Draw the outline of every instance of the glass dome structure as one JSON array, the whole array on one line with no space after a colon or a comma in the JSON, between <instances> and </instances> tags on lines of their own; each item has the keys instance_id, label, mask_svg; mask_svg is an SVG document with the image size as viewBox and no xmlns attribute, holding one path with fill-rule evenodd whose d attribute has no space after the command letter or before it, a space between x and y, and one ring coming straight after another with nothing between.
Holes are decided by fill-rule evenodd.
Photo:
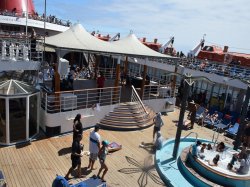
<instances>
[{"instance_id":1,"label":"glass dome structure","mask_svg":"<svg viewBox=\"0 0 250 187\"><path fill-rule=\"evenodd\" d=\"M27 84L27 83L16 80L10 79L11 80L1 81L0 84L0 144L5 145L9 145L21 142L28 141L35 135L39 132L39 91L32 86Z\"/></svg>"}]
</instances>

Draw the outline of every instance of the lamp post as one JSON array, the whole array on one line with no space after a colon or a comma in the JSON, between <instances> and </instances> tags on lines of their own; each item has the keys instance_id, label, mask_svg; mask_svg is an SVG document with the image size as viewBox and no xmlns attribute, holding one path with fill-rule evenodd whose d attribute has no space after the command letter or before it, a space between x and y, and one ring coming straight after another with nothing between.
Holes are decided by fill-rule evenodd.
<instances>
[{"instance_id":1,"label":"lamp post","mask_svg":"<svg viewBox=\"0 0 250 187\"><path fill-rule=\"evenodd\" d=\"M177 129L175 140L175 143L173 151L173 155L172 155L175 160L177 158L179 146L180 142L181 134L183 126L183 122L186 109L187 106L186 105L190 90L190 88L194 82L191 79L191 74L189 75L184 75L186 76L184 80L184 92L181 103L181 107L180 111L178 124Z\"/></svg>"}]
</instances>

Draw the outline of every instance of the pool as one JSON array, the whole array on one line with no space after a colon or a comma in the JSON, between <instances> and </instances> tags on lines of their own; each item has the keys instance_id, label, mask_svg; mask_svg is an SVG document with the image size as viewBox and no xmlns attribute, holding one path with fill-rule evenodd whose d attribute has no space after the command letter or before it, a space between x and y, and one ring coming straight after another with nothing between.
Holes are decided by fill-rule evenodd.
<instances>
[{"instance_id":1,"label":"pool","mask_svg":"<svg viewBox=\"0 0 250 187\"><path fill-rule=\"evenodd\" d=\"M189 169L185 165L185 161L180 159L182 155L184 150L190 151L189 147L197 140L194 138L186 138L181 140L179 147L178 156L177 160L173 159L172 155L174 144L174 139L170 139L165 142L162 149L157 151L155 157L156 169L162 179L167 186L183 186L188 187L195 186L202 187L213 186L219 184L225 186L238 186L243 187L250 186L250 178L249 173L245 175L239 175L227 169L227 164L231 161L232 155L236 152L231 148L227 148L226 152L220 153L213 150L205 150L205 159L194 159L189 153L187 159L190 164L189 164L199 175L191 173ZM212 160L216 154L220 154L220 160L218 163L218 167L213 166L209 166L207 160ZM205 139L197 139L204 143L209 143L211 142Z\"/></svg>"}]
</instances>

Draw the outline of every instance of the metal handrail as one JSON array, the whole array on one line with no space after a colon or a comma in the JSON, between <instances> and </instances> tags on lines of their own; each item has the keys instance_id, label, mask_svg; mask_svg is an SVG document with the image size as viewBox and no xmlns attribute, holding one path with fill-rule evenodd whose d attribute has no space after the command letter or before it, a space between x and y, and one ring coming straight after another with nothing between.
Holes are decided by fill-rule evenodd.
<instances>
[{"instance_id":1,"label":"metal handrail","mask_svg":"<svg viewBox=\"0 0 250 187\"><path fill-rule=\"evenodd\" d=\"M182 139L182 140L186 139L189 135L194 134L196 135L196 140L197 142L198 135L199 134L195 132L191 132L188 134L183 138Z\"/></svg>"},{"instance_id":2,"label":"metal handrail","mask_svg":"<svg viewBox=\"0 0 250 187\"><path fill-rule=\"evenodd\" d=\"M219 137L219 128L216 128L213 134L212 141L210 142L214 143L214 147L217 142ZM215 137L216 135L215 134L217 131L217 137Z\"/></svg>"},{"instance_id":3,"label":"metal handrail","mask_svg":"<svg viewBox=\"0 0 250 187\"><path fill-rule=\"evenodd\" d=\"M148 113L148 112L145 107L138 94L133 85L132 86L132 91L135 95L136 96L136 100L139 101L140 105L144 110L147 115ZM132 99L132 98L131 97L131 99Z\"/></svg>"},{"instance_id":4,"label":"metal handrail","mask_svg":"<svg viewBox=\"0 0 250 187\"><path fill-rule=\"evenodd\" d=\"M186 139L189 135L194 134L196 135L196 141L197 143L198 133L194 132L190 132L190 133L185 136L185 137L180 140L182 140ZM185 160L186 163L188 160L188 153ZM189 153L192 147L192 144L189 148Z\"/></svg>"},{"instance_id":5,"label":"metal handrail","mask_svg":"<svg viewBox=\"0 0 250 187\"><path fill-rule=\"evenodd\" d=\"M92 89L74 90L70 91L52 92L48 92L45 90L41 90L42 101L41 104L45 111L49 113L55 113L67 111L71 111L81 109L85 109L93 107L94 104L98 103L102 106L115 104L119 104L120 102L121 87L119 86L117 87L106 87L101 89L99 88ZM116 89L116 91L113 90Z\"/></svg>"}]
</instances>

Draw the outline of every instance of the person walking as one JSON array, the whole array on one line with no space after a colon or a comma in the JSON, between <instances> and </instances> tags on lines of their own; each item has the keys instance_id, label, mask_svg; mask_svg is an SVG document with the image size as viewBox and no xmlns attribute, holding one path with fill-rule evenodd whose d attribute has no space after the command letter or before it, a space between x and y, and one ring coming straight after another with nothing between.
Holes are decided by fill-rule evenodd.
<instances>
[{"instance_id":1,"label":"person walking","mask_svg":"<svg viewBox=\"0 0 250 187\"><path fill-rule=\"evenodd\" d=\"M154 118L153 121L155 123L153 131L153 143L155 139L155 134L159 131L160 131L162 126L164 125L163 121L161 117L161 113L160 112L158 113L157 114Z\"/></svg>"},{"instance_id":2,"label":"person walking","mask_svg":"<svg viewBox=\"0 0 250 187\"><path fill-rule=\"evenodd\" d=\"M80 120L81 118L81 114L77 114L73 122L73 140L78 136L76 135L81 134L82 136L83 131L82 124Z\"/></svg>"},{"instance_id":3,"label":"person walking","mask_svg":"<svg viewBox=\"0 0 250 187\"><path fill-rule=\"evenodd\" d=\"M70 168L65 176L65 179L68 180L69 178L70 173L77 167L77 174L80 179L81 175L81 157L83 156L82 149L83 147L80 142L82 139L82 135L80 134L78 134L76 138L75 140L74 138L72 145L72 149L71 158L72 164L71 168Z\"/></svg>"},{"instance_id":4,"label":"person walking","mask_svg":"<svg viewBox=\"0 0 250 187\"><path fill-rule=\"evenodd\" d=\"M190 111L188 115L190 116L190 122L191 120L190 125L188 128L191 129L193 129L196 118L197 106L193 100L191 103L190 101L191 107Z\"/></svg>"},{"instance_id":5,"label":"person walking","mask_svg":"<svg viewBox=\"0 0 250 187\"><path fill-rule=\"evenodd\" d=\"M99 162L100 160L101 168L100 167L99 171L97 175L97 178L99 178L103 181L101 182L107 182L104 179L104 177L108 170L108 168L105 162L106 158L107 153L108 155L108 150L107 148L109 144L110 143L106 140L104 141L102 141L102 146L98 154ZM101 178L100 175L102 171L103 170L104 170L102 176Z\"/></svg>"},{"instance_id":6,"label":"person walking","mask_svg":"<svg viewBox=\"0 0 250 187\"><path fill-rule=\"evenodd\" d=\"M89 164L87 168L91 170L92 170L96 169L94 168L94 164L98 157L98 155L100 148L101 137L98 132L100 128L99 125L96 125L94 129L90 134L89 150L90 154L89 159Z\"/></svg>"}]
</instances>

